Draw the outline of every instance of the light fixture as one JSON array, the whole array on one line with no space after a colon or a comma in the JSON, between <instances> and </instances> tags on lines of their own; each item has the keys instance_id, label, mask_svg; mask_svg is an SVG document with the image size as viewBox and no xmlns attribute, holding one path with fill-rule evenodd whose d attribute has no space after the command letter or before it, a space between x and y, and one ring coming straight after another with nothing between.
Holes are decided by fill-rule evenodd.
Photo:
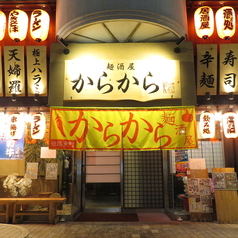
<instances>
[{"instance_id":1,"label":"light fixture","mask_svg":"<svg viewBox=\"0 0 238 238\"><path fill-rule=\"evenodd\" d=\"M211 97L210 92L206 92L205 95L207 101L211 100Z\"/></svg>"},{"instance_id":2,"label":"light fixture","mask_svg":"<svg viewBox=\"0 0 238 238\"><path fill-rule=\"evenodd\" d=\"M70 53L69 49L67 49L68 45L69 45L67 41L65 39L61 38L59 41L59 42L64 48L63 53L67 55L68 54Z\"/></svg>"},{"instance_id":3,"label":"light fixture","mask_svg":"<svg viewBox=\"0 0 238 238\"><path fill-rule=\"evenodd\" d=\"M6 16L1 10L0 12L0 41L3 40L4 36L5 36L6 26Z\"/></svg>"},{"instance_id":4,"label":"light fixture","mask_svg":"<svg viewBox=\"0 0 238 238\"><path fill-rule=\"evenodd\" d=\"M31 135L33 139L43 139L45 133L46 125L46 121L45 117L42 113L38 112L39 113L35 113L32 117L31 124Z\"/></svg>"},{"instance_id":5,"label":"light fixture","mask_svg":"<svg viewBox=\"0 0 238 238\"><path fill-rule=\"evenodd\" d=\"M233 100L234 98L234 93L233 92L229 92L228 96L229 100Z\"/></svg>"},{"instance_id":6,"label":"light fixture","mask_svg":"<svg viewBox=\"0 0 238 238\"><path fill-rule=\"evenodd\" d=\"M17 95L13 93L12 96L12 100L14 103L17 99Z\"/></svg>"},{"instance_id":7,"label":"light fixture","mask_svg":"<svg viewBox=\"0 0 238 238\"><path fill-rule=\"evenodd\" d=\"M39 99L39 93L35 93L34 97L34 101L38 101Z\"/></svg>"},{"instance_id":8,"label":"light fixture","mask_svg":"<svg viewBox=\"0 0 238 238\"><path fill-rule=\"evenodd\" d=\"M223 6L217 11L216 16L216 26L218 35L221 39L228 40L235 34L236 27L236 23L235 12L233 8L229 6Z\"/></svg>"},{"instance_id":9,"label":"light fixture","mask_svg":"<svg viewBox=\"0 0 238 238\"><path fill-rule=\"evenodd\" d=\"M195 11L194 16L195 28L197 36L203 39L207 39L213 34L214 30L214 14L212 8L211 8L207 6L201 6Z\"/></svg>"},{"instance_id":10,"label":"light fixture","mask_svg":"<svg viewBox=\"0 0 238 238\"><path fill-rule=\"evenodd\" d=\"M231 107L228 112L224 113L222 117L223 117L223 128L224 134L226 138L236 138L238 135L238 130L237 132L238 126L238 121L237 114L231 110L233 109Z\"/></svg>"},{"instance_id":11,"label":"light fixture","mask_svg":"<svg viewBox=\"0 0 238 238\"><path fill-rule=\"evenodd\" d=\"M31 36L35 41L40 42L46 40L48 36L49 27L50 19L49 14L45 11L41 9L36 9L32 12L30 22L30 32Z\"/></svg>"},{"instance_id":12,"label":"light fixture","mask_svg":"<svg viewBox=\"0 0 238 238\"><path fill-rule=\"evenodd\" d=\"M215 135L215 118L214 114L206 110L207 111L202 112L200 116L200 123L199 125L201 134L203 138L213 138Z\"/></svg>"},{"instance_id":13,"label":"light fixture","mask_svg":"<svg viewBox=\"0 0 238 238\"><path fill-rule=\"evenodd\" d=\"M28 18L27 14L23 11L19 9L14 9L16 10L12 10L9 14L8 27L8 31L10 38L17 42L23 41L26 37L28 28Z\"/></svg>"},{"instance_id":14,"label":"light fixture","mask_svg":"<svg viewBox=\"0 0 238 238\"><path fill-rule=\"evenodd\" d=\"M14 139L15 140L21 139L23 134L24 128L24 122L23 118L21 114L17 112L11 115L10 115L9 119L8 128L9 132L8 134L10 139Z\"/></svg>"},{"instance_id":15,"label":"light fixture","mask_svg":"<svg viewBox=\"0 0 238 238\"><path fill-rule=\"evenodd\" d=\"M182 36L176 41L176 45L178 46L182 44L185 39L185 38L186 37ZM180 53L180 49L181 48L177 47L175 48L174 49L175 54L176 53Z\"/></svg>"}]
</instances>

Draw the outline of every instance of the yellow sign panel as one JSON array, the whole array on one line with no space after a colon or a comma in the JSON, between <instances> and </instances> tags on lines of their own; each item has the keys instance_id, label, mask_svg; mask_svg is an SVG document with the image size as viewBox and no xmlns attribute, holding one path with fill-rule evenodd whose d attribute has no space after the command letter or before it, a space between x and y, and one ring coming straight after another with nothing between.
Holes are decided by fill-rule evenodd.
<instances>
[{"instance_id":1,"label":"yellow sign panel","mask_svg":"<svg viewBox=\"0 0 238 238\"><path fill-rule=\"evenodd\" d=\"M166 150L185 149L193 149L197 148L196 120L194 107L151 108L143 109L139 108L123 109L115 109L73 108L69 108L51 107L50 134L50 142L49 149L74 150L156 150L162 149Z\"/></svg>"}]
</instances>

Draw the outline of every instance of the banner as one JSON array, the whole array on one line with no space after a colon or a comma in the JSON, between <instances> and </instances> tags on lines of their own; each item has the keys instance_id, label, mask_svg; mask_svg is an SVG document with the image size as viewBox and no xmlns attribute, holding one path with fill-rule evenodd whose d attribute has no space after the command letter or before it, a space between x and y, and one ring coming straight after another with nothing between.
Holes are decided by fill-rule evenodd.
<instances>
[{"instance_id":1,"label":"banner","mask_svg":"<svg viewBox=\"0 0 238 238\"><path fill-rule=\"evenodd\" d=\"M206 92L208 92L212 95L217 95L217 65L218 67L217 60L218 56L217 55L217 45L215 44L198 44L197 47L197 95L205 95Z\"/></svg>"},{"instance_id":2,"label":"banner","mask_svg":"<svg viewBox=\"0 0 238 238\"><path fill-rule=\"evenodd\" d=\"M49 149L72 150L161 150L170 150L197 149L197 144L195 107L148 108L138 108L122 109L102 108L98 109L92 108L79 108L51 107L50 134L50 142Z\"/></svg>"}]
</instances>

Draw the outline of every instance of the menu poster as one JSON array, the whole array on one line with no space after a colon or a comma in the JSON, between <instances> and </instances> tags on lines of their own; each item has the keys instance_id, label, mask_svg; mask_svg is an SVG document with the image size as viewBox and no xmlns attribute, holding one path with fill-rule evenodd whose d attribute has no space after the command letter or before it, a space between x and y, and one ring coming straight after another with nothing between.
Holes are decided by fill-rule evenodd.
<instances>
[{"instance_id":1,"label":"menu poster","mask_svg":"<svg viewBox=\"0 0 238 238\"><path fill-rule=\"evenodd\" d=\"M200 195L202 196L193 196L189 197L189 212L192 213L211 213L213 212L212 203L212 199L210 195L204 195L206 196Z\"/></svg>"},{"instance_id":2,"label":"menu poster","mask_svg":"<svg viewBox=\"0 0 238 238\"><path fill-rule=\"evenodd\" d=\"M191 195L200 195L199 183L199 179L193 178L188 178L188 185L187 183L188 189L188 193L189 197Z\"/></svg>"},{"instance_id":3,"label":"menu poster","mask_svg":"<svg viewBox=\"0 0 238 238\"><path fill-rule=\"evenodd\" d=\"M210 178L202 178L204 179L199 179L199 184L200 194L203 195L211 195L211 189Z\"/></svg>"},{"instance_id":4,"label":"menu poster","mask_svg":"<svg viewBox=\"0 0 238 238\"><path fill-rule=\"evenodd\" d=\"M210 182L210 178L188 178L188 195L211 195Z\"/></svg>"},{"instance_id":5,"label":"menu poster","mask_svg":"<svg viewBox=\"0 0 238 238\"><path fill-rule=\"evenodd\" d=\"M175 159L176 173L176 177L182 177L187 176L187 170L189 166L188 159L188 150L175 150Z\"/></svg>"},{"instance_id":6,"label":"menu poster","mask_svg":"<svg viewBox=\"0 0 238 238\"><path fill-rule=\"evenodd\" d=\"M38 171L38 163L27 163L26 170L26 178L35 179L37 179Z\"/></svg>"},{"instance_id":7,"label":"menu poster","mask_svg":"<svg viewBox=\"0 0 238 238\"><path fill-rule=\"evenodd\" d=\"M189 168L192 169L206 169L206 165L205 160L204 158L193 158L189 159Z\"/></svg>"},{"instance_id":8,"label":"menu poster","mask_svg":"<svg viewBox=\"0 0 238 238\"><path fill-rule=\"evenodd\" d=\"M226 188L225 183L225 173L212 173L212 176L214 185L214 189L224 189Z\"/></svg>"},{"instance_id":9,"label":"menu poster","mask_svg":"<svg viewBox=\"0 0 238 238\"><path fill-rule=\"evenodd\" d=\"M225 190L236 190L238 189L237 184L237 174L235 172L231 172L229 173L212 173L212 176L214 185L214 189Z\"/></svg>"},{"instance_id":10,"label":"menu poster","mask_svg":"<svg viewBox=\"0 0 238 238\"><path fill-rule=\"evenodd\" d=\"M58 168L58 164L56 163L47 163L46 166L46 175L45 179L48 180L57 180Z\"/></svg>"},{"instance_id":11,"label":"menu poster","mask_svg":"<svg viewBox=\"0 0 238 238\"><path fill-rule=\"evenodd\" d=\"M225 173L226 189L233 190L237 190L237 176L235 172L233 173Z\"/></svg>"}]
</instances>

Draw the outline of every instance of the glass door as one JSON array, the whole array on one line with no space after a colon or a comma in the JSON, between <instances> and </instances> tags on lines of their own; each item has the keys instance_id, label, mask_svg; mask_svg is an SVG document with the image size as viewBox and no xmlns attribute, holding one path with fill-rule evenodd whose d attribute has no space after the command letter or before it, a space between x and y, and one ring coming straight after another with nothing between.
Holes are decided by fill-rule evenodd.
<instances>
[{"instance_id":1,"label":"glass door","mask_svg":"<svg viewBox=\"0 0 238 238\"><path fill-rule=\"evenodd\" d=\"M121 212L121 156L120 152L98 151L87 151L84 162L84 187L83 212Z\"/></svg>"}]
</instances>

